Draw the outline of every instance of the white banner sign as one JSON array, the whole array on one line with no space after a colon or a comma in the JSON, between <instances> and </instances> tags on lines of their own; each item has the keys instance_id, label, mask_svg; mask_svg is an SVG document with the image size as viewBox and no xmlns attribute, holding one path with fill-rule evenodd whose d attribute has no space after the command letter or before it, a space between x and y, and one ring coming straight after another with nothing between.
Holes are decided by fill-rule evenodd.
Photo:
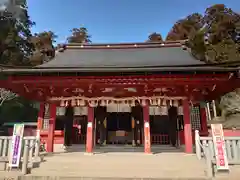
<instances>
[{"instance_id":1,"label":"white banner sign","mask_svg":"<svg viewBox=\"0 0 240 180\"><path fill-rule=\"evenodd\" d=\"M14 126L12 140L11 152L9 160L9 167L18 167L20 162L21 155L22 143L24 131L24 124L15 124Z\"/></svg>"},{"instance_id":2,"label":"white banner sign","mask_svg":"<svg viewBox=\"0 0 240 180\"><path fill-rule=\"evenodd\" d=\"M228 160L227 157L225 144L223 131L222 124L211 124L212 134L214 146L215 149L216 159L217 170L229 170Z\"/></svg>"}]
</instances>

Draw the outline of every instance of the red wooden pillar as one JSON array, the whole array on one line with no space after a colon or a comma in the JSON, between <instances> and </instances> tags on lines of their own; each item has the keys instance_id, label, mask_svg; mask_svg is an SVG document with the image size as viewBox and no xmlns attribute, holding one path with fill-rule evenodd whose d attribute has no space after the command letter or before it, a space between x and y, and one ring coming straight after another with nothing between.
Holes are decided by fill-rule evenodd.
<instances>
[{"instance_id":1,"label":"red wooden pillar","mask_svg":"<svg viewBox=\"0 0 240 180\"><path fill-rule=\"evenodd\" d=\"M41 130L43 126L44 111L45 104L44 103L40 103L40 108L38 114L37 129L37 130Z\"/></svg>"},{"instance_id":2,"label":"red wooden pillar","mask_svg":"<svg viewBox=\"0 0 240 180\"><path fill-rule=\"evenodd\" d=\"M208 132L207 121L207 117L206 110L205 106L201 106L200 109L201 124L201 129L203 133L204 131L204 134Z\"/></svg>"},{"instance_id":3,"label":"red wooden pillar","mask_svg":"<svg viewBox=\"0 0 240 180\"><path fill-rule=\"evenodd\" d=\"M193 144L192 139L192 130L191 125L190 112L189 101L188 99L184 99L183 102L183 106L184 122L184 131L185 147L185 153L192 153L192 148Z\"/></svg>"},{"instance_id":4,"label":"red wooden pillar","mask_svg":"<svg viewBox=\"0 0 240 180\"><path fill-rule=\"evenodd\" d=\"M50 112L49 127L48 135L47 146L47 152L53 152L54 150L54 133L55 129L56 117L56 105L52 103L51 103L49 107L50 108Z\"/></svg>"},{"instance_id":5,"label":"red wooden pillar","mask_svg":"<svg viewBox=\"0 0 240 180\"><path fill-rule=\"evenodd\" d=\"M151 142L150 127L149 109L149 106L147 105L143 107L143 111L144 127L144 153L149 154L151 154Z\"/></svg>"},{"instance_id":6,"label":"red wooden pillar","mask_svg":"<svg viewBox=\"0 0 240 180\"><path fill-rule=\"evenodd\" d=\"M94 116L94 108L89 106L88 107L88 117L87 130L86 145L86 153L93 153L93 140L94 140L93 136L93 132Z\"/></svg>"}]
</instances>

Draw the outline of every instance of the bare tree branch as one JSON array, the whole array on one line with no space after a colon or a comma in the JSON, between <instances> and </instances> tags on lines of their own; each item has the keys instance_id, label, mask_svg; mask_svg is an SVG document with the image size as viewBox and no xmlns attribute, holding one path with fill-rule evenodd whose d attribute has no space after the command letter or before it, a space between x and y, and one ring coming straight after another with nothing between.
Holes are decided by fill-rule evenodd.
<instances>
[{"instance_id":1,"label":"bare tree branch","mask_svg":"<svg viewBox=\"0 0 240 180\"><path fill-rule=\"evenodd\" d=\"M17 97L18 95L10 91L3 88L0 88L0 106L2 106L2 104L6 101L12 100L13 99Z\"/></svg>"}]
</instances>

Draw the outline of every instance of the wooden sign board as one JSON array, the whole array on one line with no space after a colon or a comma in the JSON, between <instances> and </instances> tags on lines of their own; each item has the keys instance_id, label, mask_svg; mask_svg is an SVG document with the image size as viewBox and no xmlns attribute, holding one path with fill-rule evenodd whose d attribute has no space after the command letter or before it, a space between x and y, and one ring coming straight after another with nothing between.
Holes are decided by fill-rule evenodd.
<instances>
[{"instance_id":1,"label":"wooden sign board","mask_svg":"<svg viewBox=\"0 0 240 180\"><path fill-rule=\"evenodd\" d=\"M223 130L222 124L211 124L211 127L213 140L216 157L216 162L217 170L227 170L228 172L229 168L227 156L225 144Z\"/></svg>"}]
</instances>

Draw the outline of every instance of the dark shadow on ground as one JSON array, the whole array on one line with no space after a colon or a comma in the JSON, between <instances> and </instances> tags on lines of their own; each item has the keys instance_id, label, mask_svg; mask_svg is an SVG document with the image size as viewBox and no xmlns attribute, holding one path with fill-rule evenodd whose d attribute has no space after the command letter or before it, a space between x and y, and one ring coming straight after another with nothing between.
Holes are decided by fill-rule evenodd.
<instances>
[{"instance_id":1,"label":"dark shadow on ground","mask_svg":"<svg viewBox=\"0 0 240 180\"><path fill-rule=\"evenodd\" d=\"M98 154L117 153L135 153L133 152L139 153L143 153L144 155L144 148L145 147L141 146L134 147L130 145L110 145L102 146L96 145L93 150L93 154ZM159 145L157 146L152 146L151 148L152 154L167 153L171 153L184 152L184 149L181 147L175 147L168 145ZM56 154L70 153L77 152L81 152L85 153L86 151L85 146L83 145L75 145L65 148L61 148L63 149L59 152L49 153L45 154L48 156L52 156Z\"/></svg>"}]
</instances>

